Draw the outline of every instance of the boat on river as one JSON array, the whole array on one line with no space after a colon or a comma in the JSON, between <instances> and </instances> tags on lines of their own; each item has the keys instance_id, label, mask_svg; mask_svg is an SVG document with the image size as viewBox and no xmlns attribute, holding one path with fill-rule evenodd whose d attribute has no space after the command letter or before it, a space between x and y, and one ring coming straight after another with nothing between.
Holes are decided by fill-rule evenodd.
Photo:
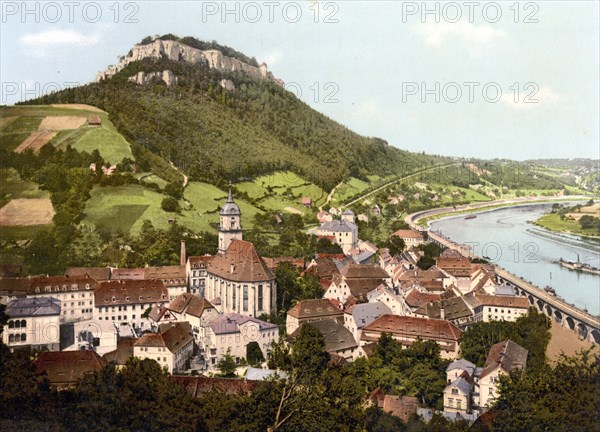
<instances>
[{"instance_id":1,"label":"boat on river","mask_svg":"<svg viewBox=\"0 0 600 432\"><path fill-rule=\"evenodd\" d=\"M561 266L572 270L600 275L600 269L596 267L590 265L590 264L579 261L579 255L578 260L574 261L565 260L561 257L558 262Z\"/></svg>"}]
</instances>

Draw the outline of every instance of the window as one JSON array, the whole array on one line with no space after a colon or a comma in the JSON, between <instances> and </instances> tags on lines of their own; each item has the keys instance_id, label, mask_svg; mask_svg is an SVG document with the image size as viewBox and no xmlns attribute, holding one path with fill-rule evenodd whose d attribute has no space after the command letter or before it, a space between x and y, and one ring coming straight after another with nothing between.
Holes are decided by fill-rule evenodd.
<instances>
[{"instance_id":1,"label":"window","mask_svg":"<svg viewBox=\"0 0 600 432\"><path fill-rule=\"evenodd\" d=\"M248 311L248 286L246 285L244 285L243 290L243 309L244 311Z\"/></svg>"},{"instance_id":2,"label":"window","mask_svg":"<svg viewBox=\"0 0 600 432\"><path fill-rule=\"evenodd\" d=\"M449 407L453 407L454 403L454 399L453 398L449 398L448 401L448 405Z\"/></svg>"},{"instance_id":3,"label":"window","mask_svg":"<svg viewBox=\"0 0 600 432\"><path fill-rule=\"evenodd\" d=\"M10 321L9 320L8 327L12 329L13 328L15 328L15 323L14 321Z\"/></svg>"},{"instance_id":4,"label":"window","mask_svg":"<svg viewBox=\"0 0 600 432\"><path fill-rule=\"evenodd\" d=\"M462 405L461 402L463 402L459 399L457 399L456 403L456 407L457 409L461 409L462 408L461 405Z\"/></svg>"},{"instance_id":5,"label":"window","mask_svg":"<svg viewBox=\"0 0 600 432\"><path fill-rule=\"evenodd\" d=\"M232 309L235 310L236 310L236 290L235 285L232 290Z\"/></svg>"},{"instance_id":6,"label":"window","mask_svg":"<svg viewBox=\"0 0 600 432\"><path fill-rule=\"evenodd\" d=\"M11 334L9 336L9 343L15 342L15 335Z\"/></svg>"},{"instance_id":7,"label":"window","mask_svg":"<svg viewBox=\"0 0 600 432\"><path fill-rule=\"evenodd\" d=\"M263 310L263 285L258 285L258 291L257 306L257 310Z\"/></svg>"},{"instance_id":8,"label":"window","mask_svg":"<svg viewBox=\"0 0 600 432\"><path fill-rule=\"evenodd\" d=\"M24 334L21 334L21 342L25 342L26 340L26 334L22 333Z\"/></svg>"},{"instance_id":9,"label":"window","mask_svg":"<svg viewBox=\"0 0 600 432\"><path fill-rule=\"evenodd\" d=\"M457 395L458 394L458 390L455 388L453 388L451 392L453 395Z\"/></svg>"},{"instance_id":10,"label":"window","mask_svg":"<svg viewBox=\"0 0 600 432\"><path fill-rule=\"evenodd\" d=\"M490 386L488 394L491 395L493 395L493 390Z\"/></svg>"}]
</instances>

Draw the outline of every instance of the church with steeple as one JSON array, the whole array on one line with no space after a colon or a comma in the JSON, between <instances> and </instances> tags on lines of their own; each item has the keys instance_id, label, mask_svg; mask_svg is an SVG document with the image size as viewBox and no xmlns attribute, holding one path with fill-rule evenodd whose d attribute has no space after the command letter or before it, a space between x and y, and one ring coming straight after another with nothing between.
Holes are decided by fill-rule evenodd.
<instances>
[{"instance_id":1,"label":"church with steeple","mask_svg":"<svg viewBox=\"0 0 600 432\"><path fill-rule=\"evenodd\" d=\"M209 260L206 269L204 296L222 313L234 312L246 316L257 317L265 313L274 313L276 309L277 286L274 273L270 270L251 242L243 241L242 237L241 216L240 208L234 201L230 189L227 201L220 211L219 239L218 254Z\"/></svg>"},{"instance_id":2,"label":"church with steeple","mask_svg":"<svg viewBox=\"0 0 600 432\"><path fill-rule=\"evenodd\" d=\"M231 189L230 187L227 201L220 211L220 222L218 238L219 238L218 253L220 254L224 254L233 240L242 240L241 211L238 205L234 202Z\"/></svg>"}]
</instances>

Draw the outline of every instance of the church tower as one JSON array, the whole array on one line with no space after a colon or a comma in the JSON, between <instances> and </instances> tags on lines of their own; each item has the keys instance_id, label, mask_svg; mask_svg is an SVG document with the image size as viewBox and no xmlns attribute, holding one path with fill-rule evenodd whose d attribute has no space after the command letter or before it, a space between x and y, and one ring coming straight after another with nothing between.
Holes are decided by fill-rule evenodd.
<instances>
[{"instance_id":1,"label":"church tower","mask_svg":"<svg viewBox=\"0 0 600 432\"><path fill-rule=\"evenodd\" d=\"M239 206L233 201L231 189L229 189L229 193L227 201L220 211L220 224L218 238L219 236L219 245L218 252L221 254L225 252L233 240L242 240L241 213Z\"/></svg>"}]
</instances>

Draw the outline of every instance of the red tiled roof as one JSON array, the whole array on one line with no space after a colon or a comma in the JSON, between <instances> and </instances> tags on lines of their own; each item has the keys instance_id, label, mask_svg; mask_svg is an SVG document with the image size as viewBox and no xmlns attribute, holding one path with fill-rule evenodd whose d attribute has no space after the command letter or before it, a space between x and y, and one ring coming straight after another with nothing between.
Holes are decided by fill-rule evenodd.
<instances>
[{"instance_id":1,"label":"red tiled roof","mask_svg":"<svg viewBox=\"0 0 600 432\"><path fill-rule=\"evenodd\" d=\"M144 268L144 279L161 279L166 287L173 286L178 286L187 285L187 281L186 266L161 266L159 267L150 267Z\"/></svg>"},{"instance_id":2,"label":"red tiled roof","mask_svg":"<svg viewBox=\"0 0 600 432\"><path fill-rule=\"evenodd\" d=\"M40 353L33 363L38 374L46 373L49 383L54 386L64 387L73 385L87 374L100 370L107 363L96 352L89 350L84 351L79 350L75 351L45 352Z\"/></svg>"},{"instance_id":3,"label":"red tiled roof","mask_svg":"<svg viewBox=\"0 0 600 432\"><path fill-rule=\"evenodd\" d=\"M192 269L200 268L204 268L208 266L208 265L214 258L214 256L209 255L206 255L202 256L192 256L188 257L188 260Z\"/></svg>"},{"instance_id":4,"label":"red tiled roof","mask_svg":"<svg viewBox=\"0 0 600 432\"><path fill-rule=\"evenodd\" d=\"M476 297L482 305L487 306L509 307L518 308L529 309L529 302L526 297L512 296L496 296L480 294L476 294Z\"/></svg>"},{"instance_id":5,"label":"red tiled roof","mask_svg":"<svg viewBox=\"0 0 600 432\"><path fill-rule=\"evenodd\" d=\"M137 280L144 279L144 268L112 268L112 274L111 279L116 280Z\"/></svg>"},{"instance_id":6,"label":"red tiled roof","mask_svg":"<svg viewBox=\"0 0 600 432\"><path fill-rule=\"evenodd\" d=\"M193 340L190 323L186 322L176 322L178 323L169 324L161 328L165 329L159 333L146 333L134 343L134 346L166 347L170 352L175 353Z\"/></svg>"},{"instance_id":7,"label":"red tiled roof","mask_svg":"<svg viewBox=\"0 0 600 432\"><path fill-rule=\"evenodd\" d=\"M440 300L441 296L438 294L429 294L420 292L418 289L414 288L405 296L406 303L413 308L418 308L431 302Z\"/></svg>"},{"instance_id":8,"label":"red tiled roof","mask_svg":"<svg viewBox=\"0 0 600 432\"><path fill-rule=\"evenodd\" d=\"M212 378L201 376L172 376L171 381L185 388L188 393L193 397L197 398L202 396L207 393L217 392L232 395L248 395L258 386L258 381L250 381L242 379Z\"/></svg>"},{"instance_id":9,"label":"red tiled roof","mask_svg":"<svg viewBox=\"0 0 600 432\"><path fill-rule=\"evenodd\" d=\"M95 306L98 307L110 305L124 305L133 304L156 303L167 301L169 297L168 291L161 280L113 280L100 283L94 292Z\"/></svg>"},{"instance_id":10,"label":"red tiled roof","mask_svg":"<svg viewBox=\"0 0 600 432\"><path fill-rule=\"evenodd\" d=\"M316 317L331 316L342 316L343 312L329 299L311 299L307 300L303 300L298 303L288 311L288 315L292 316L299 319Z\"/></svg>"},{"instance_id":11,"label":"red tiled roof","mask_svg":"<svg viewBox=\"0 0 600 432\"><path fill-rule=\"evenodd\" d=\"M103 281L111 279L111 271L110 267L68 267L65 272L65 276L72 277L85 277L86 275L98 281Z\"/></svg>"},{"instance_id":12,"label":"red tiled roof","mask_svg":"<svg viewBox=\"0 0 600 432\"><path fill-rule=\"evenodd\" d=\"M374 264L349 264L342 272L346 279L355 278L368 278L385 279L390 277L385 270L378 265Z\"/></svg>"},{"instance_id":13,"label":"red tiled roof","mask_svg":"<svg viewBox=\"0 0 600 432\"><path fill-rule=\"evenodd\" d=\"M393 233L393 236L395 236L403 238L408 238L423 239L423 236L419 232L411 230L405 230L401 229Z\"/></svg>"},{"instance_id":14,"label":"red tiled roof","mask_svg":"<svg viewBox=\"0 0 600 432\"><path fill-rule=\"evenodd\" d=\"M183 293L178 296L169 304L168 309L179 314L185 313L199 318L201 317L205 309L214 308L214 307L206 298L188 293Z\"/></svg>"},{"instance_id":15,"label":"red tiled roof","mask_svg":"<svg viewBox=\"0 0 600 432\"><path fill-rule=\"evenodd\" d=\"M448 321L442 320L392 315L384 315L363 328L363 335L367 332L371 331L383 333L400 334L427 339L434 339L445 338L451 340L458 341L462 335L462 331Z\"/></svg>"},{"instance_id":16,"label":"red tiled roof","mask_svg":"<svg viewBox=\"0 0 600 432\"><path fill-rule=\"evenodd\" d=\"M224 279L239 282L256 282L273 280L275 276L262 259L251 242L240 240L233 240L225 253L215 256L208 267L208 272Z\"/></svg>"}]
</instances>

